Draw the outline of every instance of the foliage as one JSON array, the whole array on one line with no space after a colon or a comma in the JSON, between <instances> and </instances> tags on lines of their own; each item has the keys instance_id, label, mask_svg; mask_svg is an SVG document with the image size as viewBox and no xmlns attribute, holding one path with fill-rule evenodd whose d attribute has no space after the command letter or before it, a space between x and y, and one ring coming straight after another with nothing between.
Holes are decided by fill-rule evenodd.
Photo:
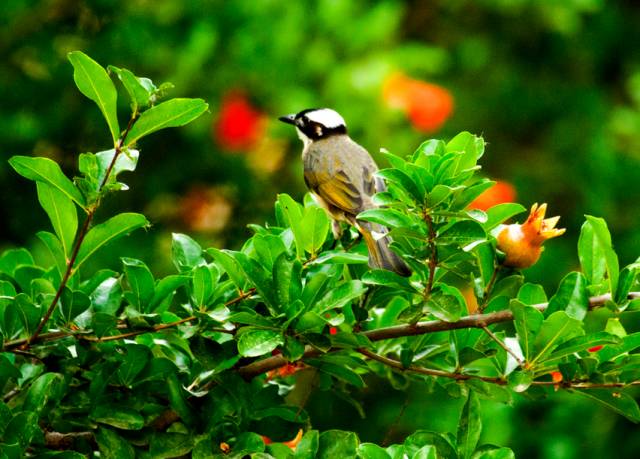
<instances>
[{"instance_id":1,"label":"foliage","mask_svg":"<svg viewBox=\"0 0 640 459\"><path fill-rule=\"evenodd\" d=\"M448 142L428 140L406 157L384 153L392 167L379 172L389 189L374 196L379 207L357 217L389 227L394 249L414 271L410 279L367 267L363 244L349 231L334 241L327 215L308 197L300 204L284 193L277 197L274 224L250 226L254 233L239 250L204 249L189 235L174 233L170 254L177 273L158 278L144 262L119 253L122 271L89 268L86 262L109 243L149 224L142 214L123 212L98 223L95 217L104 199L127 188L118 175L137 169L137 140L160 129L188 124L208 109L200 99L172 99L162 102L162 89L124 69L113 68L130 98L131 115L125 129L120 129L115 85L104 68L80 51L69 54L78 90L98 105L114 142L108 150L78 156L78 176L71 181L53 160L15 155L9 163L21 176L36 182L39 201L54 229L37 234L51 254L50 263L37 262L26 248L6 250L0 257L0 320L3 351L0 355L1 412L0 439L3 456L58 455L53 450L66 448L65 457L82 457L94 450L107 457L258 457L467 458L514 457L511 449L481 443L480 398L510 403L519 394L542 397L560 389L596 401L637 423L640 411L628 388L640 382L635 351L640 345L639 333L628 334L620 319L640 306L637 262L621 268L605 221L588 215L577 247L583 271L568 273L550 300L540 285L526 282L522 273L505 267L494 236L501 223L525 210L518 204L498 205L484 212L467 207L491 182L476 175L486 142L465 131ZM360 441L355 432L336 430L315 431L303 403L290 403L301 376L311 374L320 390L330 391L358 408L357 394L375 374L399 388L418 383L426 392L442 387L450 397L466 399L455 434L419 430L399 444L384 447ZM611 317L601 328L584 325L596 309L609 311ZM287 446L271 440L289 440L301 428L305 433Z\"/></svg>"}]
</instances>

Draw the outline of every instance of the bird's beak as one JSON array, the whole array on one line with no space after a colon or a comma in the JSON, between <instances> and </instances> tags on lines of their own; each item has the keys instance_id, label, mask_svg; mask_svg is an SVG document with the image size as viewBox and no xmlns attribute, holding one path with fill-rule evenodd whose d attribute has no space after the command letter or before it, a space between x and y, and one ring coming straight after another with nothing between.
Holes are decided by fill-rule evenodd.
<instances>
[{"instance_id":1,"label":"bird's beak","mask_svg":"<svg viewBox=\"0 0 640 459\"><path fill-rule=\"evenodd\" d=\"M285 123L294 125L296 124L295 119L296 114L290 114L288 115L279 117L279 120Z\"/></svg>"}]
</instances>

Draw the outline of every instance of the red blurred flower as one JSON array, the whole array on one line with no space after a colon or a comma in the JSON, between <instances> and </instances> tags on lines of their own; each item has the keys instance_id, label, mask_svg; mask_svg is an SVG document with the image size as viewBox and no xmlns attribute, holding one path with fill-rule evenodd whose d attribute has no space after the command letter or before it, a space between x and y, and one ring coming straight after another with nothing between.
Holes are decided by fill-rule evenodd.
<instances>
[{"instance_id":1,"label":"red blurred flower","mask_svg":"<svg viewBox=\"0 0 640 459\"><path fill-rule=\"evenodd\" d=\"M492 187L486 190L471 202L468 207L470 209L476 209L484 211L498 204L505 203L515 202L516 198L516 191L513 185L507 182L502 181L498 181Z\"/></svg>"},{"instance_id":2,"label":"red blurred flower","mask_svg":"<svg viewBox=\"0 0 640 459\"><path fill-rule=\"evenodd\" d=\"M588 352L593 353L600 351L603 347L603 345L599 345L597 346L593 346L595 347L588 348Z\"/></svg>"},{"instance_id":3,"label":"red blurred flower","mask_svg":"<svg viewBox=\"0 0 640 459\"><path fill-rule=\"evenodd\" d=\"M229 151L248 150L255 146L262 137L264 133L266 125L266 119L265 115L253 106L244 94L236 92L232 92L224 96L222 102L219 115L213 126L213 133L216 141L222 148Z\"/></svg>"},{"instance_id":4,"label":"red blurred flower","mask_svg":"<svg viewBox=\"0 0 640 459\"><path fill-rule=\"evenodd\" d=\"M216 188L208 188L196 185L191 188L181 199L179 205L180 216L189 229L202 232L217 232L223 229L230 219L232 210L231 203Z\"/></svg>"},{"instance_id":5,"label":"red blurred flower","mask_svg":"<svg viewBox=\"0 0 640 459\"><path fill-rule=\"evenodd\" d=\"M329 334L331 335L335 335L339 332L338 331L336 327L330 327L329 330Z\"/></svg>"},{"instance_id":6,"label":"red blurred flower","mask_svg":"<svg viewBox=\"0 0 640 459\"><path fill-rule=\"evenodd\" d=\"M423 132L432 132L438 130L452 114L454 106L454 99L448 90L432 83L412 79L402 74L396 73L387 78L383 86L383 98L389 107L400 109L405 112L416 129Z\"/></svg>"}]
</instances>

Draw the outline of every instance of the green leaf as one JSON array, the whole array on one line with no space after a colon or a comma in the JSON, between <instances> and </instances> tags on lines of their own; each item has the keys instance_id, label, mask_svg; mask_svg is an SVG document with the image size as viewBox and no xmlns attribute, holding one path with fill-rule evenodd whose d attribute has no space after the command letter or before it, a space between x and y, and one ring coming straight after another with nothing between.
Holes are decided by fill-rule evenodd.
<instances>
[{"instance_id":1,"label":"green leaf","mask_svg":"<svg viewBox=\"0 0 640 459\"><path fill-rule=\"evenodd\" d=\"M534 350L534 341L542 326L544 319L543 314L539 311L532 307L515 300L510 301L510 308L514 316L514 322L517 334L518 340L524 356L527 361L533 356Z\"/></svg>"},{"instance_id":2,"label":"green leaf","mask_svg":"<svg viewBox=\"0 0 640 459\"><path fill-rule=\"evenodd\" d=\"M333 309L341 308L354 299L361 296L367 290L362 281L348 281L331 290L318 301L314 304L314 310L321 314Z\"/></svg>"},{"instance_id":3,"label":"green leaf","mask_svg":"<svg viewBox=\"0 0 640 459\"><path fill-rule=\"evenodd\" d=\"M69 257L70 255L78 224L76 209L71 199L58 189L44 182L37 182L37 193L40 204L47 214L52 224L54 230L62 244L65 255Z\"/></svg>"},{"instance_id":4,"label":"green leaf","mask_svg":"<svg viewBox=\"0 0 640 459\"><path fill-rule=\"evenodd\" d=\"M414 222L409 216L394 209L372 209L366 210L357 215L357 219L380 224L387 227L391 227L395 228L400 227L410 227L414 226Z\"/></svg>"},{"instance_id":5,"label":"green leaf","mask_svg":"<svg viewBox=\"0 0 640 459\"><path fill-rule=\"evenodd\" d=\"M416 452L410 459L437 459L437 452L436 448L432 445L425 445Z\"/></svg>"},{"instance_id":6,"label":"green leaf","mask_svg":"<svg viewBox=\"0 0 640 459\"><path fill-rule=\"evenodd\" d=\"M619 356L630 352L640 347L640 332L636 332L623 337L622 338L622 344L606 346L598 352L598 354L600 361L604 361L611 360Z\"/></svg>"},{"instance_id":7,"label":"green leaf","mask_svg":"<svg viewBox=\"0 0 640 459\"><path fill-rule=\"evenodd\" d=\"M583 351L596 346L613 344L614 345L618 345L622 343L622 340L618 337L607 332L602 331L587 335L575 337L559 345L544 362L547 364L560 360L577 352Z\"/></svg>"},{"instance_id":8,"label":"green leaf","mask_svg":"<svg viewBox=\"0 0 640 459\"><path fill-rule=\"evenodd\" d=\"M197 242L187 235L178 233L172 233L172 247L171 251L172 255L172 259L174 264L180 273L186 272L201 264L205 263L201 246Z\"/></svg>"},{"instance_id":9,"label":"green leaf","mask_svg":"<svg viewBox=\"0 0 640 459\"><path fill-rule=\"evenodd\" d=\"M462 410L457 432L457 441L460 458L465 459L470 458L475 450L479 440L482 428L480 409L480 403L474 391L469 391L469 396Z\"/></svg>"},{"instance_id":10,"label":"green leaf","mask_svg":"<svg viewBox=\"0 0 640 459\"><path fill-rule=\"evenodd\" d=\"M438 235L436 241L439 243L447 243L456 244L461 246L465 246L477 241L486 239L486 234L483 228L478 222L470 220L463 220L455 223Z\"/></svg>"},{"instance_id":11,"label":"green leaf","mask_svg":"<svg viewBox=\"0 0 640 459\"><path fill-rule=\"evenodd\" d=\"M108 124L115 145L118 140L120 132L117 116L117 91L112 81L104 68L88 56L80 51L73 51L68 54L68 58L74 68L74 80L81 93L96 103Z\"/></svg>"},{"instance_id":12,"label":"green leaf","mask_svg":"<svg viewBox=\"0 0 640 459\"><path fill-rule=\"evenodd\" d=\"M5 313L5 325L7 321L7 312L12 308L15 312L25 330L29 335L33 334L39 323L43 312L41 307L33 303L33 302L29 296L23 293L18 293L15 298L15 301L6 308Z\"/></svg>"},{"instance_id":13,"label":"green leaf","mask_svg":"<svg viewBox=\"0 0 640 459\"><path fill-rule=\"evenodd\" d=\"M92 305L89 298L83 291L73 291L68 288L65 288L62 295L58 310L64 324L69 324L77 317L87 310Z\"/></svg>"},{"instance_id":14,"label":"green leaf","mask_svg":"<svg viewBox=\"0 0 640 459\"><path fill-rule=\"evenodd\" d=\"M372 443L361 443L358 447L357 453L359 458L364 459L391 459L391 456L386 452L384 448Z\"/></svg>"},{"instance_id":15,"label":"green leaf","mask_svg":"<svg viewBox=\"0 0 640 459\"><path fill-rule=\"evenodd\" d=\"M113 404L102 404L95 407L93 411L90 414L90 418L94 421L99 423L108 425L125 430L140 430L144 425L144 419L138 412L133 409L121 406L117 406Z\"/></svg>"},{"instance_id":16,"label":"green leaf","mask_svg":"<svg viewBox=\"0 0 640 459\"><path fill-rule=\"evenodd\" d=\"M147 363L152 357L151 353L147 347L143 345L133 344L127 344L124 348L124 355L121 363L117 371L118 378L122 384L127 387L131 387L133 384L138 374L143 370Z\"/></svg>"},{"instance_id":17,"label":"green leaf","mask_svg":"<svg viewBox=\"0 0 640 459\"><path fill-rule=\"evenodd\" d=\"M304 247L307 252L314 256L323 245L327 237L330 226L330 221L325 211L319 207L312 206L305 208L304 214L301 223L303 234Z\"/></svg>"},{"instance_id":18,"label":"green leaf","mask_svg":"<svg viewBox=\"0 0 640 459\"><path fill-rule=\"evenodd\" d=\"M578 244L578 249L581 266L586 277L590 284L598 286L605 280L605 271L608 279L609 291L615 299L615 296L618 282L619 270L619 265L618 258L613 248L610 234L606 222L601 218L586 215L587 221L583 224Z\"/></svg>"},{"instance_id":19,"label":"green leaf","mask_svg":"<svg viewBox=\"0 0 640 459\"><path fill-rule=\"evenodd\" d=\"M134 124L126 138L126 145L131 146L141 138L152 133L165 128L184 126L202 115L208 108L208 104L201 99L175 98L159 104L143 112Z\"/></svg>"},{"instance_id":20,"label":"green leaf","mask_svg":"<svg viewBox=\"0 0 640 459\"><path fill-rule=\"evenodd\" d=\"M228 276L237 288L241 290L245 288L246 282L245 277L239 264L230 253L214 248L207 249L207 253L212 256L215 261Z\"/></svg>"},{"instance_id":21,"label":"green leaf","mask_svg":"<svg viewBox=\"0 0 640 459\"><path fill-rule=\"evenodd\" d=\"M135 171L139 157L139 151L134 149L127 149L119 154L115 162L112 167L107 183L115 183L117 177L121 172L126 171L132 172ZM95 154L98 169L96 179L99 185L103 183L110 166L116 153L116 149L109 149L111 150L102 151ZM125 186L120 186L119 189L129 189Z\"/></svg>"},{"instance_id":22,"label":"green leaf","mask_svg":"<svg viewBox=\"0 0 640 459\"><path fill-rule=\"evenodd\" d=\"M20 248L16 249L11 249L4 251L0 257L0 272L7 274L9 277L13 277L17 268L23 265L34 265L35 263L29 251L24 248Z\"/></svg>"},{"instance_id":23,"label":"green leaf","mask_svg":"<svg viewBox=\"0 0 640 459\"><path fill-rule=\"evenodd\" d=\"M34 412L38 414L42 412L50 398L55 396L58 391L58 386L63 382L63 375L56 373L45 373L37 378L30 386L25 398L22 409L26 411Z\"/></svg>"},{"instance_id":24,"label":"green leaf","mask_svg":"<svg viewBox=\"0 0 640 459\"><path fill-rule=\"evenodd\" d=\"M402 189L406 193L412 196L416 201L421 202L425 199L424 192L421 191L419 185L408 175L400 169L383 169L378 171L375 175L382 178L386 181L394 184Z\"/></svg>"},{"instance_id":25,"label":"green leaf","mask_svg":"<svg viewBox=\"0 0 640 459\"><path fill-rule=\"evenodd\" d=\"M96 433L96 441L100 450L100 457L106 459L135 459L135 451L132 445L115 432L107 428L99 427Z\"/></svg>"},{"instance_id":26,"label":"green leaf","mask_svg":"<svg viewBox=\"0 0 640 459\"><path fill-rule=\"evenodd\" d=\"M102 281L90 295L90 300L95 311L105 313L111 315L115 315L121 304L123 296L122 287L118 279L113 276Z\"/></svg>"},{"instance_id":27,"label":"green leaf","mask_svg":"<svg viewBox=\"0 0 640 459\"><path fill-rule=\"evenodd\" d=\"M83 208L85 207L85 201L80 192L71 181L64 174L57 163L49 158L20 156L14 156L9 161L10 165L21 175L26 178L32 180L45 183L58 190Z\"/></svg>"},{"instance_id":28,"label":"green leaf","mask_svg":"<svg viewBox=\"0 0 640 459\"><path fill-rule=\"evenodd\" d=\"M74 270L77 271L82 264L99 249L110 242L128 234L137 229L149 225L149 223L143 215L135 213L123 213L115 216L104 222L93 227L86 235L78 253Z\"/></svg>"},{"instance_id":29,"label":"green leaf","mask_svg":"<svg viewBox=\"0 0 640 459\"><path fill-rule=\"evenodd\" d=\"M202 265L198 266L194 269L192 282L193 288L193 297L195 301L195 305L199 308L204 308L207 304L213 293L215 284L218 281L220 274L215 265L211 264L209 265Z\"/></svg>"},{"instance_id":30,"label":"green leaf","mask_svg":"<svg viewBox=\"0 0 640 459\"><path fill-rule=\"evenodd\" d=\"M366 272L362 277L362 282L369 285L379 285L403 290L412 293L417 293L417 292L408 279L388 270L376 269Z\"/></svg>"},{"instance_id":31,"label":"green leaf","mask_svg":"<svg viewBox=\"0 0 640 459\"><path fill-rule=\"evenodd\" d=\"M330 362L318 359L307 359L305 362L317 368L321 371L347 383L359 388L364 388L365 384L361 376L353 370L344 365Z\"/></svg>"},{"instance_id":32,"label":"green leaf","mask_svg":"<svg viewBox=\"0 0 640 459\"><path fill-rule=\"evenodd\" d=\"M541 285L537 284L530 283L526 283L521 286L518 292L517 299L524 304L529 305L541 304L547 302L547 298L544 289Z\"/></svg>"},{"instance_id":33,"label":"green leaf","mask_svg":"<svg viewBox=\"0 0 640 459\"><path fill-rule=\"evenodd\" d=\"M177 432L157 432L152 435L150 443L150 452L151 457L161 459L159 458L166 459L179 457L183 457L193 449L194 444L194 440L191 435Z\"/></svg>"},{"instance_id":34,"label":"green leaf","mask_svg":"<svg viewBox=\"0 0 640 459\"><path fill-rule=\"evenodd\" d=\"M304 255L305 237L302 225L303 207L289 196L286 194L279 194L277 198L277 205L281 210L286 221L285 223L289 225L293 234L295 242L297 257L302 259Z\"/></svg>"},{"instance_id":35,"label":"green leaf","mask_svg":"<svg viewBox=\"0 0 640 459\"><path fill-rule=\"evenodd\" d=\"M366 264L368 261L368 256L357 253L342 252L342 251L329 252L325 251L322 256L319 257L308 263L309 265L318 264Z\"/></svg>"},{"instance_id":36,"label":"green leaf","mask_svg":"<svg viewBox=\"0 0 640 459\"><path fill-rule=\"evenodd\" d=\"M550 299L549 304L545 312L547 316L559 310L564 310L568 316L581 321L585 318L589 305L589 296L587 288L587 280L583 274L578 272L571 272L564 277L561 282L555 295Z\"/></svg>"},{"instance_id":37,"label":"green leaf","mask_svg":"<svg viewBox=\"0 0 640 459\"><path fill-rule=\"evenodd\" d=\"M483 445L473 454L472 459L515 459L514 452L510 449L506 447L499 447L491 445Z\"/></svg>"},{"instance_id":38,"label":"green leaf","mask_svg":"<svg viewBox=\"0 0 640 459\"><path fill-rule=\"evenodd\" d=\"M460 133L457 135L447 143L446 148L447 152L463 152L462 156L458 159L458 163L455 170L455 174L458 174L463 171L473 168L476 164L478 159L483 156L485 143L483 138L474 135L466 131Z\"/></svg>"},{"instance_id":39,"label":"green leaf","mask_svg":"<svg viewBox=\"0 0 640 459\"><path fill-rule=\"evenodd\" d=\"M189 276L179 275L169 275L157 282L154 291L154 295L149 304L148 312L157 312L158 308L171 298L178 288L188 284L190 279Z\"/></svg>"},{"instance_id":40,"label":"green leaf","mask_svg":"<svg viewBox=\"0 0 640 459\"><path fill-rule=\"evenodd\" d=\"M414 454L425 446L432 445L436 447L439 458L446 459L458 459L458 455L450 440L445 436L439 433L428 431L418 430L404 440L404 447L407 454Z\"/></svg>"},{"instance_id":41,"label":"green leaf","mask_svg":"<svg viewBox=\"0 0 640 459\"><path fill-rule=\"evenodd\" d=\"M150 302L154 294L154 278L146 264L141 261L136 259L123 257L121 259L130 289L130 291L125 292L124 296L130 304L140 311L146 311L148 303Z\"/></svg>"},{"instance_id":42,"label":"green leaf","mask_svg":"<svg viewBox=\"0 0 640 459\"><path fill-rule=\"evenodd\" d=\"M66 269L66 257L60 240L52 233L45 231L40 231L36 233L36 235L46 247L53 259L57 270L61 278Z\"/></svg>"},{"instance_id":43,"label":"green leaf","mask_svg":"<svg viewBox=\"0 0 640 459\"><path fill-rule=\"evenodd\" d=\"M484 229L488 232L510 218L521 213L526 211L526 208L520 204L516 203L501 203L492 207L486 211L487 216L487 220L483 225Z\"/></svg>"},{"instance_id":44,"label":"green leaf","mask_svg":"<svg viewBox=\"0 0 640 459\"><path fill-rule=\"evenodd\" d=\"M319 446L317 455L317 459L353 458L357 457L357 450L359 442L356 433L337 430L329 430L320 434L319 439Z\"/></svg>"},{"instance_id":45,"label":"green leaf","mask_svg":"<svg viewBox=\"0 0 640 459\"><path fill-rule=\"evenodd\" d=\"M246 276L255 287L258 292L267 306L274 308L277 306L274 289L272 283L271 274L266 271L257 261L241 252L224 251L227 253L231 254L238 263ZM273 310L271 312L275 315L277 311Z\"/></svg>"},{"instance_id":46,"label":"green leaf","mask_svg":"<svg viewBox=\"0 0 640 459\"><path fill-rule=\"evenodd\" d=\"M107 70L114 72L118 77L122 83L130 97L132 105L132 111L137 112L139 107L144 108L150 104L151 93L132 72L124 68L121 69L115 66L109 65Z\"/></svg>"},{"instance_id":47,"label":"green leaf","mask_svg":"<svg viewBox=\"0 0 640 459\"><path fill-rule=\"evenodd\" d=\"M601 389L577 389L576 393L597 401L612 410L624 416L630 420L636 423L640 422L640 409L635 399L625 392L613 390Z\"/></svg>"},{"instance_id":48,"label":"green leaf","mask_svg":"<svg viewBox=\"0 0 640 459\"><path fill-rule=\"evenodd\" d=\"M537 354L532 363L542 360L560 344L570 339L584 334L581 321L570 317L563 311L557 311L548 317L541 326L540 330L535 339L535 347Z\"/></svg>"},{"instance_id":49,"label":"green leaf","mask_svg":"<svg viewBox=\"0 0 640 459\"><path fill-rule=\"evenodd\" d=\"M460 291L456 287L443 284L437 284L437 290L433 291L429 299L424 306L425 310L439 319L449 322L454 322L460 319L463 310L466 306L466 302Z\"/></svg>"},{"instance_id":50,"label":"green leaf","mask_svg":"<svg viewBox=\"0 0 640 459\"><path fill-rule=\"evenodd\" d=\"M278 303L285 311L288 310L287 306L300 298L302 292L301 275L302 266L297 259L294 263L288 259L286 253L282 253L276 260L273 267L273 277L276 296Z\"/></svg>"},{"instance_id":51,"label":"green leaf","mask_svg":"<svg viewBox=\"0 0 640 459\"><path fill-rule=\"evenodd\" d=\"M317 430L310 430L305 433L295 449L294 457L297 459L314 459L318 450L319 444L319 434Z\"/></svg>"},{"instance_id":52,"label":"green leaf","mask_svg":"<svg viewBox=\"0 0 640 459\"><path fill-rule=\"evenodd\" d=\"M13 418L8 423L5 428L3 439L4 444L8 445L17 444L23 449L28 447L32 441L33 438L40 429L38 423L38 416L35 412L27 411L20 411L14 414ZM14 456L17 458L21 456Z\"/></svg>"},{"instance_id":53,"label":"green leaf","mask_svg":"<svg viewBox=\"0 0 640 459\"><path fill-rule=\"evenodd\" d=\"M238 351L240 355L247 357L257 357L269 353L275 349L280 345L284 344L284 340L280 331L260 329L253 327L245 327L240 329L237 340Z\"/></svg>"}]
</instances>

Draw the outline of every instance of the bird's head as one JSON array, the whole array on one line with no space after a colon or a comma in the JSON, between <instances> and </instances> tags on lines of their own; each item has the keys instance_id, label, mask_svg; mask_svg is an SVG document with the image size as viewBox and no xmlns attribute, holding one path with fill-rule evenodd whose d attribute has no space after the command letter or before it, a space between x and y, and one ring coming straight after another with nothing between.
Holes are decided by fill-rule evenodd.
<instances>
[{"instance_id":1,"label":"bird's head","mask_svg":"<svg viewBox=\"0 0 640 459\"><path fill-rule=\"evenodd\" d=\"M328 108L321 108L317 109L308 109L295 114L288 115L280 117L279 120L288 124L293 124L296 128L299 136L305 144L334 135L345 134L347 133L346 123L340 114L333 110Z\"/></svg>"}]
</instances>

